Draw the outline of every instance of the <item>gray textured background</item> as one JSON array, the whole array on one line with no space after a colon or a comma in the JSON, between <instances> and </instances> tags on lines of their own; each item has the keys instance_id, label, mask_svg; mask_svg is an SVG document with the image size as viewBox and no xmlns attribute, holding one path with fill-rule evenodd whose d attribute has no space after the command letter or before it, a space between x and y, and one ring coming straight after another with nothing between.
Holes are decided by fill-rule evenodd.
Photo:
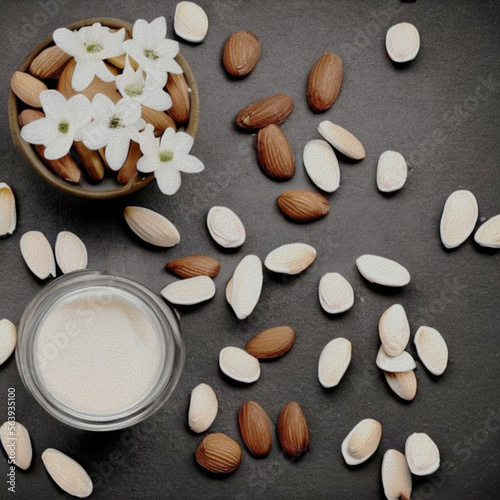
<instances>
[{"instance_id":1,"label":"gray textured background","mask_svg":"<svg viewBox=\"0 0 500 500\"><path fill-rule=\"evenodd\" d=\"M75 231L88 245L91 266L137 280L157 291L174 279L163 270L167 260L195 252L217 256L223 263L214 300L182 314L187 354L186 370L173 397L157 415L129 430L103 435L74 430L52 419L25 393L13 358L0 368L0 420L5 419L7 387L16 387L18 419L30 429L36 457L30 471L17 473L17 498L59 498L63 496L45 472L39 456L46 447L56 447L78 459L95 479L95 498L326 498L381 499L380 465L383 452L391 446L402 450L407 436L414 431L427 431L440 447L443 468L431 477L414 480L415 499L482 499L499 497L500 423L488 419L499 410L499 253L483 251L469 241L452 253L443 250L438 235L439 220L445 197L458 188L470 189L478 198L480 217L490 217L500 212L499 142L500 34L498 29L499 5L496 1L442 0L312 1L201 1L212 23L206 40L200 46L180 45L198 80L202 105L200 130L193 152L203 160L207 169L200 175L184 176L181 190L172 198L161 195L154 184L132 197L107 203L91 203L68 197L45 185L12 145L6 117L9 78L30 48L59 26L92 16L114 16L129 21L167 16L170 33L175 2L100 0L2 0L2 37L0 181L7 181L17 193L20 223L14 236L0 242L0 316L18 321L26 304L42 287L24 265L17 245L25 230L42 229L53 244L59 230ZM276 440L270 457L258 461L245 452L238 472L224 479L211 479L195 465L193 454L200 439L185 428L190 389L202 381L215 387L221 408L213 428L240 440L235 416L240 405L251 397L261 403L274 421L286 401L300 401L310 426L311 449L298 464L285 459ZM450 363L443 377L434 379L418 364L418 397L409 405L397 400L373 365L378 345L376 326L380 313L394 301L405 305L413 332L423 323L441 330L450 348ZM367 159L355 164L341 163L341 187L331 198L331 214L311 225L297 225L284 219L274 203L280 192L289 188L313 188L302 167L301 152L307 141L318 136L315 126L326 117L354 132L366 146ZM282 184L271 181L258 169L251 135L238 133L231 124L235 114L244 104L276 92L287 92L295 99L295 110L283 126L297 156L297 172L292 180ZM238 261L249 252L263 257L276 246L295 241L308 242L318 248L318 261L300 277L284 280L266 275L260 304L247 322L239 322L226 305L222 290ZM263 364L261 380L247 388L234 388L218 374L218 352L227 345L241 346L262 328L288 323L297 330L297 340L291 352L276 362ZM328 113L318 117L307 108L305 89L309 68L324 51L335 51L344 59L345 77L340 97ZM169 250L155 250L141 244L126 228L121 212L127 204L143 204L168 216L181 231L181 245ZM251 29L262 40L262 56L256 70L243 81L230 81L221 67L221 50L226 37L236 29ZM384 294L367 286L355 268L355 258L364 253L380 254L403 263L412 273L412 283L402 290ZM341 460L340 445L346 434L362 417L380 418L385 434L376 456L354 471ZM206 212L215 204L227 205L240 215L248 232L247 242L238 253L220 254L204 227ZM335 336L345 336L353 342L353 362L338 389L324 392L316 379L317 360L322 347ZM357 300L352 310L340 317L326 317L317 301L317 284L323 272L339 271L353 284ZM414 23L421 33L422 47L417 59L406 68L395 68L384 54L385 30L400 20ZM405 189L390 198L380 195L374 186L377 158L386 148L400 151L412 165ZM0 498L7 498L7 486L1 479ZM1 459L0 477L7 473L6 461Z\"/></svg>"}]
</instances>

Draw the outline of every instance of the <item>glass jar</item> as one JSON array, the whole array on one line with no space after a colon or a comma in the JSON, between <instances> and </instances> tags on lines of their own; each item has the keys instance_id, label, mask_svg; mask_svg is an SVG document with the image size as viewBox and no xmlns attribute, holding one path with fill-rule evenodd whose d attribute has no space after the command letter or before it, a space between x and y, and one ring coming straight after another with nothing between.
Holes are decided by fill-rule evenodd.
<instances>
[{"instance_id":1,"label":"glass jar","mask_svg":"<svg viewBox=\"0 0 500 500\"><path fill-rule=\"evenodd\" d=\"M185 355L178 317L168 305L149 289L129 279L113 276L103 272L86 270L65 275L51 282L27 306L20 321L16 359L21 378L28 391L48 413L64 423L77 428L95 431L108 431L124 428L140 422L158 410L168 399L177 385L184 365ZM117 305L126 307L123 315ZM71 398L73 386L76 399ZM140 367L147 373L147 381ZM120 398L125 402L120 406Z\"/></svg>"}]
</instances>

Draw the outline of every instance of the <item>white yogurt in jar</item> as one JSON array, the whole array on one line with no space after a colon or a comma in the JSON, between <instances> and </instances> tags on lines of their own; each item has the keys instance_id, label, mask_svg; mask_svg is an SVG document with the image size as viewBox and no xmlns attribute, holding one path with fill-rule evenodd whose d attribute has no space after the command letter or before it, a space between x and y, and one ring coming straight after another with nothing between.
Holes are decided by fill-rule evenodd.
<instances>
[{"instance_id":1,"label":"white yogurt in jar","mask_svg":"<svg viewBox=\"0 0 500 500\"><path fill-rule=\"evenodd\" d=\"M39 325L34 340L34 367L41 384L51 396L71 412L107 417L127 412L149 396L160 379L165 357L165 347L159 322L143 302L124 290L106 286L91 286L74 291L62 296L50 306Z\"/></svg>"}]
</instances>

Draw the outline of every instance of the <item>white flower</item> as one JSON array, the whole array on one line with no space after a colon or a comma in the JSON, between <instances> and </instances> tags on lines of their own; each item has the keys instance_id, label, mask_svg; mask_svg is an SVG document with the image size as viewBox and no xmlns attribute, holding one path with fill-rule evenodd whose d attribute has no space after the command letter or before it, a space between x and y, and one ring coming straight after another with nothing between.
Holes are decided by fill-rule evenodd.
<instances>
[{"instance_id":1,"label":"white flower","mask_svg":"<svg viewBox=\"0 0 500 500\"><path fill-rule=\"evenodd\" d=\"M95 23L91 26L85 26L76 31L72 31L66 28L60 28L54 31L53 37L56 45L68 54L74 57L76 65L72 78L72 87L78 92L85 90L90 84L95 76L106 82L114 81L115 77L102 60L122 55L124 51L123 43L125 36L125 32L123 28L114 33L99 23Z\"/></svg>"},{"instance_id":2,"label":"white flower","mask_svg":"<svg viewBox=\"0 0 500 500\"><path fill-rule=\"evenodd\" d=\"M168 78L168 72L179 74L184 71L174 59L179 51L179 43L175 41L166 39L167 27L165 17L160 17L149 23L144 20L140 19L135 22L133 29L133 38L125 41L124 46L126 53L138 63L143 69L149 77L157 78L158 82L161 87L165 85Z\"/></svg>"},{"instance_id":3,"label":"white flower","mask_svg":"<svg viewBox=\"0 0 500 500\"><path fill-rule=\"evenodd\" d=\"M149 77L145 78L143 70L139 67L135 72L130 64L127 56L126 62L122 74L116 76L116 84L119 91L124 98L130 98L135 100L141 104L155 110L162 111L169 109L172 105L172 101L170 95L163 90L165 86L159 85L155 77Z\"/></svg>"},{"instance_id":4,"label":"white flower","mask_svg":"<svg viewBox=\"0 0 500 500\"><path fill-rule=\"evenodd\" d=\"M137 170L144 173L154 172L158 185L163 194L172 195L179 189L181 182L181 177L180 172L189 173L197 173L204 170L204 164L194 156L188 155L193 145L194 139L188 134L184 132L177 132L171 127L166 129L161 139L154 136L154 127L150 123L140 135L140 146L143 156L137 161Z\"/></svg>"},{"instance_id":5,"label":"white flower","mask_svg":"<svg viewBox=\"0 0 500 500\"><path fill-rule=\"evenodd\" d=\"M46 159L53 160L63 157L68 153L74 141L81 140L84 128L88 125L92 117L91 103L84 95L80 94L74 96L67 100L62 94L55 90L47 90L40 93L40 100L45 116L26 125L21 130L21 135L23 139L32 144L43 144L45 148L44 155Z\"/></svg>"},{"instance_id":6,"label":"white flower","mask_svg":"<svg viewBox=\"0 0 500 500\"><path fill-rule=\"evenodd\" d=\"M141 117L141 107L138 102L128 99L121 99L115 104L107 97L99 93L94 96L92 103L92 112L94 120L89 124L83 136L83 142L88 148L93 150L105 147L105 158L110 168L116 171L122 167L127 157L131 140L139 142L139 131L145 127L146 123Z\"/></svg>"}]
</instances>

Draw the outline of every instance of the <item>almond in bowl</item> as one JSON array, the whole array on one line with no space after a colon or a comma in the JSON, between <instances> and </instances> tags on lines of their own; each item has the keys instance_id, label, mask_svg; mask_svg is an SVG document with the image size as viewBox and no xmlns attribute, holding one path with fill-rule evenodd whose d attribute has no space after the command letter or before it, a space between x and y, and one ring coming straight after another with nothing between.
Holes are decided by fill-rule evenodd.
<instances>
[{"instance_id":1,"label":"almond in bowl","mask_svg":"<svg viewBox=\"0 0 500 500\"><path fill-rule=\"evenodd\" d=\"M46 182L63 191L83 198L100 199L115 198L137 191L151 182L155 177L162 192L172 195L180 186L180 170L161 178L150 158L144 158L140 145L140 134L149 134L149 142L164 135L166 130L170 137L180 128L193 139L185 141L191 147L197 132L199 119L199 96L194 76L187 62L178 51L178 43L171 40L172 52L170 60L162 62L162 71L154 72L154 49L140 48L132 36L133 26L123 21L107 18L95 18L78 22L57 30L45 41L33 49L12 77L9 101L9 122L14 143L20 148L35 170ZM37 127L29 127L30 134L22 133L24 127L45 117L42 101L53 104L57 110L65 104L71 103L71 110L89 106L94 110L90 122L94 129L94 134L85 134L83 124L66 120L57 131L68 134L68 151L60 149L62 143L49 148L45 137L32 133ZM106 145L101 147L102 135L98 129L95 109L102 113L113 105L116 111L124 107L126 113L132 101L141 122L130 128L129 139L123 137L111 149ZM184 171L197 172L203 170L203 164L189 155L189 148L185 151L157 150L159 160L172 161L175 153L188 157L189 168ZM139 20L142 29L165 41L166 27L164 18L159 18L150 23ZM85 54L64 52L64 37L78 36ZM98 68L91 82L80 80L86 72L84 65L88 60ZM137 63L132 55L136 53L145 55L144 61ZM118 123L111 132L115 134L124 124ZM81 127L78 134L70 137L77 125ZM117 43L128 49L116 50ZM89 39L97 33L96 44ZM145 168L138 172L141 162Z\"/></svg>"}]
</instances>

